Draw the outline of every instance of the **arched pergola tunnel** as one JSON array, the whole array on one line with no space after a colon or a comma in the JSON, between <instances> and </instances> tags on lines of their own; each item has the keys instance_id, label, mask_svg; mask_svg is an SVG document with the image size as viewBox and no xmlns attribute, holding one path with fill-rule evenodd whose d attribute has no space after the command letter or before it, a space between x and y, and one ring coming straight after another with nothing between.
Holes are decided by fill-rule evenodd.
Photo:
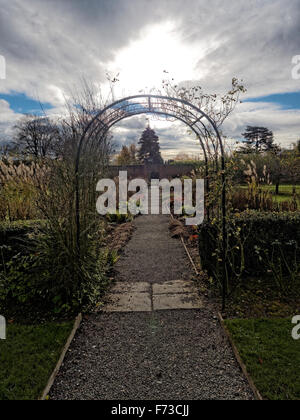
<instances>
[{"instance_id":1,"label":"arched pergola tunnel","mask_svg":"<svg viewBox=\"0 0 300 420\"><path fill-rule=\"evenodd\" d=\"M223 142L218 127L209 115L196 106L184 99L158 95L144 94L124 98L112 103L93 115L85 128L79 141L75 165L76 184L75 188L76 200L76 210L77 246L80 257L80 237L81 233L80 218L80 198L79 183L80 159L86 145L88 145L91 138L98 139L105 138L112 127L119 122L125 119L144 114L154 114L168 118L179 120L192 130L196 136L204 156L206 185L207 193L209 190L209 152L207 143L205 139L208 133L213 133L220 151L221 163L222 199L221 197L222 217L223 251L223 308L225 308L226 294L226 249L227 237L226 214L226 186L225 163L225 154ZM209 219L209 212L207 216Z\"/></svg>"}]
</instances>

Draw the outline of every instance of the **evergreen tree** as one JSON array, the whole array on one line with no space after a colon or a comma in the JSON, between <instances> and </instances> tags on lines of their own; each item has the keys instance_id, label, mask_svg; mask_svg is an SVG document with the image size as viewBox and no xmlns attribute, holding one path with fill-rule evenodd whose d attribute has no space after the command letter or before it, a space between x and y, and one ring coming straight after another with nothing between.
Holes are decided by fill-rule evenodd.
<instances>
[{"instance_id":1,"label":"evergreen tree","mask_svg":"<svg viewBox=\"0 0 300 420\"><path fill-rule=\"evenodd\" d=\"M148 126L144 131L140 140L139 141L140 148L138 152L138 157L140 162L147 164L160 164L164 162L161 156L160 151L159 139L154 130L153 130Z\"/></svg>"},{"instance_id":2,"label":"evergreen tree","mask_svg":"<svg viewBox=\"0 0 300 420\"><path fill-rule=\"evenodd\" d=\"M273 151L276 146L274 143L274 137L273 132L264 127L254 127L248 126L245 133L242 134L245 139L244 145L240 149L241 152L248 153L252 153L254 152L259 153L267 151Z\"/></svg>"}]
</instances>

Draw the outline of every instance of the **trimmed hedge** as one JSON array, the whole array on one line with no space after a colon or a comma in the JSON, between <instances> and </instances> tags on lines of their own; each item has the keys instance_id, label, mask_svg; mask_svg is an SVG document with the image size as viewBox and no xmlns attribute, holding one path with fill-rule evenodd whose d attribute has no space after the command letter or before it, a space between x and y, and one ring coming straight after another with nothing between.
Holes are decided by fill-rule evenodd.
<instances>
[{"instance_id":1,"label":"trimmed hedge","mask_svg":"<svg viewBox=\"0 0 300 420\"><path fill-rule=\"evenodd\" d=\"M236 239L235 233L239 228L239 233L244 252L245 268L244 275L258 275L265 274L270 268L268 263L272 260L275 264L286 268L287 266L294 267L297 259L300 264L300 212L286 213L266 213L254 211L248 211L234 216L233 220L229 222L228 229L228 248L231 249L229 257L238 270L241 259L241 247L235 248L239 245ZM203 266L211 275L215 276L221 269L220 253L217 251L218 247L218 231L217 227L206 222L200 227L199 242L199 248Z\"/></svg>"}]
</instances>

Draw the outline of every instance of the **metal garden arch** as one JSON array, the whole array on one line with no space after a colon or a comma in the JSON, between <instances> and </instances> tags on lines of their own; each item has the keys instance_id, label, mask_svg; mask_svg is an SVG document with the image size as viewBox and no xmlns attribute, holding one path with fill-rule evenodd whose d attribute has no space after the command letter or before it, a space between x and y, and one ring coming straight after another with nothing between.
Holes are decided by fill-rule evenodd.
<instances>
[{"instance_id":1,"label":"metal garden arch","mask_svg":"<svg viewBox=\"0 0 300 420\"><path fill-rule=\"evenodd\" d=\"M75 185L77 241L78 252L80 256L80 203L79 180L80 158L85 145L97 129L97 138L105 136L114 125L123 120L131 117L143 114L154 114L181 121L185 124L194 132L198 139L205 159L205 170L208 188L208 180L209 166L208 153L203 138L210 128L216 137L221 153L222 200L222 221L223 243L223 263L224 267L223 280L223 307L225 306L226 292L226 245L227 241L226 210L226 186L225 163L225 151L221 136L217 126L213 120L204 112L201 109L184 99L159 95L141 94L142 95L129 96L112 103L93 115L90 121L86 126L79 141L75 165L76 185Z\"/></svg>"}]
</instances>

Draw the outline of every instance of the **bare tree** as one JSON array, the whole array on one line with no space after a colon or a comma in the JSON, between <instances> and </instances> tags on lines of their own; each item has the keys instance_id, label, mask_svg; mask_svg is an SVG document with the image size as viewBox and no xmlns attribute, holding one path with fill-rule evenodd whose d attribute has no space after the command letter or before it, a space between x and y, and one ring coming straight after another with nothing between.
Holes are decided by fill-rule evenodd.
<instances>
[{"instance_id":1,"label":"bare tree","mask_svg":"<svg viewBox=\"0 0 300 420\"><path fill-rule=\"evenodd\" d=\"M61 134L60 136L61 140L59 145L60 149L60 154L63 158L74 157L76 156L77 151L81 137L89 123L96 114L107 105L111 98L104 99L100 87L93 85L83 78L80 89L72 91L66 101L66 113L59 123ZM105 166L108 162L108 158L112 148L112 137L107 131L103 130L103 126L95 124L95 127L87 134L82 150L82 154L88 153L89 157L93 156L94 160L98 162L97 167L101 164Z\"/></svg>"},{"instance_id":2,"label":"bare tree","mask_svg":"<svg viewBox=\"0 0 300 420\"><path fill-rule=\"evenodd\" d=\"M223 95L211 94L205 92L201 86L195 85L187 86L183 84L178 85L174 84L174 79L171 80L167 79L163 80L163 92L168 96L179 98L192 104L204 111L222 134L222 127L225 121L233 112L240 101L241 94L245 93L246 89L238 78L233 78L231 89ZM220 153L219 147L220 147L219 143L216 137L215 133L210 124L205 124L200 121L201 129L201 136L202 140L205 144L206 152L211 161L215 160L217 166ZM223 142L227 139L222 135Z\"/></svg>"},{"instance_id":3,"label":"bare tree","mask_svg":"<svg viewBox=\"0 0 300 420\"><path fill-rule=\"evenodd\" d=\"M51 157L56 156L56 150L60 137L60 131L58 125L52 121L47 117L41 117L34 115L25 115L15 127L15 137L13 142L15 149L18 153L28 157L32 157L36 159Z\"/></svg>"}]
</instances>

